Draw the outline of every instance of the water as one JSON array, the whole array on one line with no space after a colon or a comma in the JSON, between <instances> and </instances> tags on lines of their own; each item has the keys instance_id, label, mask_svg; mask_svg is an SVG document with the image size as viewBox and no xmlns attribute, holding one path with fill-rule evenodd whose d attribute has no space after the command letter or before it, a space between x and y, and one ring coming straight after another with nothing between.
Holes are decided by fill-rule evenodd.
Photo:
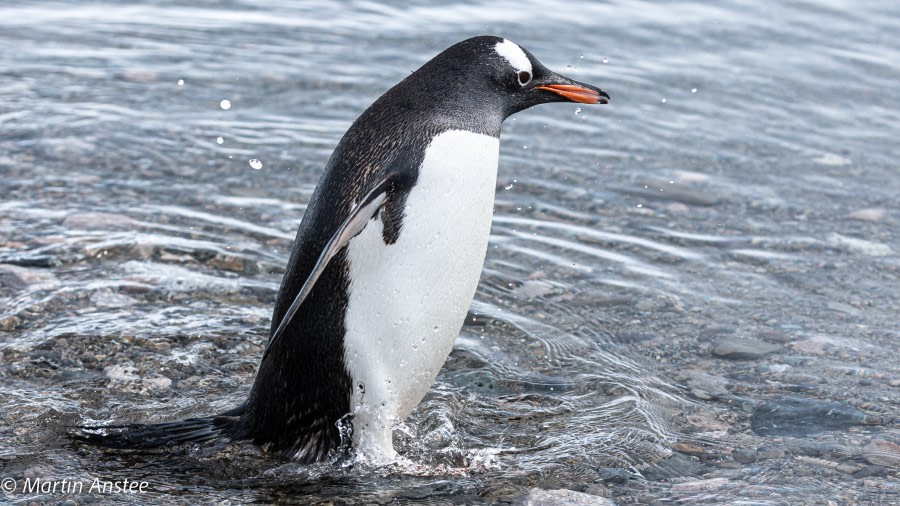
<instances>
[{"instance_id":1,"label":"water","mask_svg":"<svg viewBox=\"0 0 900 506\"><path fill-rule=\"evenodd\" d=\"M10 3L0 6L0 354L0 477L84 480L147 480L148 492L113 499L157 503L210 501L485 502L514 499L534 488L575 490L628 502L795 503L898 501L900 250L897 159L900 10L890 2L764 3L563 3L517 2L420 2L404 7L361 2L91 3ZM484 32L516 40L548 65L606 89L614 100L603 107L542 106L512 117L504 127L495 219L484 274L466 326L432 391L395 436L407 463L306 467L268 457L249 445L121 455L75 444L63 437L65 425L113 420L168 420L222 411L242 400L254 375L291 240L325 161L350 122L381 93L447 45ZM86 495L14 491L7 499L84 500Z\"/></svg>"}]
</instances>

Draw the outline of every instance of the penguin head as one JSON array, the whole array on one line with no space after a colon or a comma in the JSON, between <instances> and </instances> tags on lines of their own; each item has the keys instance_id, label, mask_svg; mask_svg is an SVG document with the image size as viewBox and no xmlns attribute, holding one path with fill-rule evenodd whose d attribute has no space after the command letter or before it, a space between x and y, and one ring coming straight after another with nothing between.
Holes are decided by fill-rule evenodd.
<instances>
[{"instance_id":1,"label":"penguin head","mask_svg":"<svg viewBox=\"0 0 900 506\"><path fill-rule=\"evenodd\" d=\"M588 104L609 103L609 95L597 87L570 79L554 72L542 64L529 52L510 40L493 36L479 36L459 42L442 52L416 72L423 80L424 87L418 90L425 95L436 98L438 94L458 105L465 104L469 107L494 111L503 119L517 112L539 104L557 102L574 102Z\"/></svg>"},{"instance_id":2,"label":"penguin head","mask_svg":"<svg viewBox=\"0 0 900 506\"><path fill-rule=\"evenodd\" d=\"M489 58L493 63L490 75L491 87L495 93L501 96L504 102L507 116L538 104L557 102L573 102L589 104L605 104L609 102L609 95L597 87L579 82L554 72L542 64L529 52L510 40L491 37L493 54L489 54Z\"/></svg>"}]
</instances>

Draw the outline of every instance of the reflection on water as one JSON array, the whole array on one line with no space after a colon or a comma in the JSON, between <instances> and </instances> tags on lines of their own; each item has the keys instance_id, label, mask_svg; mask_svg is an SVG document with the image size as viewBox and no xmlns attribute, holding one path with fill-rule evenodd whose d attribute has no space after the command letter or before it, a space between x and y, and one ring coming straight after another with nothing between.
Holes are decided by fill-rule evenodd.
<instances>
[{"instance_id":1,"label":"reflection on water","mask_svg":"<svg viewBox=\"0 0 900 506\"><path fill-rule=\"evenodd\" d=\"M0 457L3 476L92 479L99 475L149 480L151 492L134 502L217 500L270 501L510 500L533 489L568 489L628 502L884 502L897 501L900 463L898 313L897 103L898 9L890 3L697 4L565 3L518 2L419 2L410 7L361 2L225 2L217 5L32 3L0 6L0 268ZM550 66L609 90L614 102L602 108L540 107L511 118L504 128L494 227L479 291L453 353L426 400L395 433L405 461L386 467L361 461L351 468L297 465L268 458L247 444L149 455L122 455L74 445L61 437L63 425L126 419L160 421L219 412L241 401L253 378L291 240L325 161L349 123L382 92L452 42L487 32L515 39ZM65 499L33 494L15 498Z\"/></svg>"}]
</instances>

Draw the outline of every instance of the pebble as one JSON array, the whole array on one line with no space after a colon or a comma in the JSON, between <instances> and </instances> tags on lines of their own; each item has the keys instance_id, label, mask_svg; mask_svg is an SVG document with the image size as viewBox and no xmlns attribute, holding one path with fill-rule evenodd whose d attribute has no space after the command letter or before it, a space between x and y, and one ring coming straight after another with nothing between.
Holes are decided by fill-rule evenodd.
<instances>
[{"instance_id":1,"label":"pebble","mask_svg":"<svg viewBox=\"0 0 900 506\"><path fill-rule=\"evenodd\" d=\"M813 160L813 161L822 165L833 166L842 166L851 164L853 162L851 160L845 157L832 153L826 153L821 156Z\"/></svg>"},{"instance_id":2,"label":"pebble","mask_svg":"<svg viewBox=\"0 0 900 506\"><path fill-rule=\"evenodd\" d=\"M681 214L686 213L691 209L686 205L679 202L672 202L665 205L664 208L671 213L676 214Z\"/></svg>"},{"instance_id":3,"label":"pebble","mask_svg":"<svg viewBox=\"0 0 900 506\"><path fill-rule=\"evenodd\" d=\"M771 342L782 344L789 343L794 339L788 334L777 330L771 329L767 329L759 332L758 335L761 339Z\"/></svg>"},{"instance_id":4,"label":"pebble","mask_svg":"<svg viewBox=\"0 0 900 506\"><path fill-rule=\"evenodd\" d=\"M618 485L627 483L631 479L631 475L626 469L609 467L610 468L601 468L597 469L598 474L603 483Z\"/></svg>"},{"instance_id":5,"label":"pebble","mask_svg":"<svg viewBox=\"0 0 900 506\"><path fill-rule=\"evenodd\" d=\"M803 354L812 355L823 355L826 353L825 348L826 345L832 344L832 341L825 336L812 336L812 337L792 343L791 348L795 351Z\"/></svg>"},{"instance_id":6,"label":"pebble","mask_svg":"<svg viewBox=\"0 0 900 506\"><path fill-rule=\"evenodd\" d=\"M887 214L887 210L880 208L867 208L851 212L847 218L864 221L881 221Z\"/></svg>"},{"instance_id":7,"label":"pebble","mask_svg":"<svg viewBox=\"0 0 900 506\"><path fill-rule=\"evenodd\" d=\"M226 255L219 253L207 263L211 266L224 270L235 272L244 272L245 266L243 259L236 256Z\"/></svg>"},{"instance_id":8,"label":"pebble","mask_svg":"<svg viewBox=\"0 0 900 506\"><path fill-rule=\"evenodd\" d=\"M835 301L829 301L826 303L826 307L831 310L855 316L859 316L863 313L859 310L847 304Z\"/></svg>"},{"instance_id":9,"label":"pebble","mask_svg":"<svg viewBox=\"0 0 900 506\"><path fill-rule=\"evenodd\" d=\"M885 468L881 466L877 465L868 465L853 474L853 477L858 479L870 476L877 476L882 474L885 472Z\"/></svg>"},{"instance_id":10,"label":"pebble","mask_svg":"<svg viewBox=\"0 0 900 506\"><path fill-rule=\"evenodd\" d=\"M891 255L893 252L889 246L884 244L857 238L845 236L837 233L833 233L828 236L828 242L832 244L845 247L851 252L857 253L870 256L884 256Z\"/></svg>"},{"instance_id":11,"label":"pebble","mask_svg":"<svg viewBox=\"0 0 900 506\"><path fill-rule=\"evenodd\" d=\"M755 410L750 418L752 430L758 434L766 436L805 436L831 430L843 430L857 424L865 419L864 413L854 408L835 402L793 397L788 397L782 400L768 400L759 405Z\"/></svg>"},{"instance_id":12,"label":"pebble","mask_svg":"<svg viewBox=\"0 0 900 506\"><path fill-rule=\"evenodd\" d=\"M841 463L835 468L838 470L846 474L853 474L861 470L864 467L862 466L850 463Z\"/></svg>"},{"instance_id":13,"label":"pebble","mask_svg":"<svg viewBox=\"0 0 900 506\"><path fill-rule=\"evenodd\" d=\"M737 449L732 452L732 458L736 461L744 464L756 462L758 460L757 451L750 449Z\"/></svg>"},{"instance_id":14,"label":"pebble","mask_svg":"<svg viewBox=\"0 0 900 506\"><path fill-rule=\"evenodd\" d=\"M691 183L700 183L708 181L711 177L707 174L690 171L679 170L675 173L677 178L680 182Z\"/></svg>"},{"instance_id":15,"label":"pebble","mask_svg":"<svg viewBox=\"0 0 900 506\"><path fill-rule=\"evenodd\" d=\"M716 376L702 372L692 374L691 378L687 380L687 386L691 389L691 393L698 398L705 400L710 400L725 395L730 394L726 388L728 384L727 380L720 376Z\"/></svg>"},{"instance_id":16,"label":"pebble","mask_svg":"<svg viewBox=\"0 0 900 506\"><path fill-rule=\"evenodd\" d=\"M688 454L693 455L703 455L707 453L705 449L697 445L689 443L684 442L680 442L675 445L674 449L679 452Z\"/></svg>"},{"instance_id":17,"label":"pebble","mask_svg":"<svg viewBox=\"0 0 900 506\"><path fill-rule=\"evenodd\" d=\"M730 424L716 418L714 414L703 412L696 412L686 417L686 421L698 432L707 435L707 437L714 436L724 436L728 431L734 429Z\"/></svg>"},{"instance_id":18,"label":"pebble","mask_svg":"<svg viewBox=\"0 0 900 506\"><path fill-rule=\"evenodd\" d=\"M785 452L784 448L772 446L770 447L761 447L757 449L740 449L732 451L732 456L735 461L742 463L751 463L766 460L783 458L785 456Z\"/></svg>"},{"instance_id":19,"label":"pebble","mask_svg":"<svg viewBox=\"0 0 900 506\"><path fill-rule=\"evenodd\" d=\"M63 227L69 229L102 230L106 231L113 229L132 230L141 226L138 222L124 215L98 212L86 212L82 213L74 213L67 216L63 221Z\"/></svg>"},{"instance_id":20,"label":"pebble","mask_svg":"<svg viewBox=\"0 0 900 506\"><path fill-rule=\"evenodd\" d=\"M109 379L115 382L124 381L132 381L139 380L140 378L135 367L126 365L117 364L115 365L111 365L104 368L104 372Z\"/></svg>"},{"instance_id":21,"label":"pebble","mask_svg":"<svg viewBox=\"0 0 900 506\"><path fill-rule=\"evenodd\" d=\"M60 266L63 262L58 257L51 255L20 255L15 254L7 256L5 255L0 255L0 262L6 264L27 267L52 268Z\"/></svg>"},{"instance_id":22,"label":"pebble","mask_svg":"<svg viewBox=\"0 0 900 506\"><path fill-rule=\"evenodd\" d=\"M780 350L782 347L759 340L753 339L731 340L721 340L712 350L712 354L717 357L734 360L740 360L757 359Z\"/></svg>"},{"instance_id":23,"label":"pebble","mask_svg":"<svg viewBox=\"0 0 900 506\"><path fill-rule=\"evenodd\" d=\"M719 196L705 188L698 188L682 185L661 184L645 185L649 188L609 184L609 189L630 195L650 199L679 202L685 204L708 207L717 205L721 200ZM662 187L664 191L659 191L659 187Z\"/></svg>"},{"instance_id":24,"label":"pebble","mask_svg":"<svg viewBox=\"0 0 900 506\"><path fill-rule=\"evenodd\" d=\"M138 302L136 299L113 291L109 289L101 289L92 293L90 297L90 302L94 307L103 308L119 308L133 305Z\"/></svg>"},{"instance_id":25,"label":"pebble","mask_svg":"<svg viewBox=\"0 0 900 506\"><path fill-rule=\"evenodd\" d=\"M0 287L6 288L21 289L27 288L32 289L51 289L59 286L58 278L52 273L42 269L30 268L17 265L10 265L0 265Z\"/></svg>"},{"instance_id":26,"label":"pebble","mask_svg":"<svg viewBox=\"0 0 900 506\"><path fill-rule=\"evenodd\" d=\"M521 506L613 506L615 503L611 500L604 497L564 489L552 490L545 490L537 488L533 488L524 496L514 503Z\"/></svg>"},{"instance_id":27,"label":"pebble","mask_svg":"<svg viewBox=\"0 0 900 506\"><path fill-rule=\"evenodd\" d=\"M526 298L536 298L545 296L554 292L556 288L551 283L541 280L527 280L514 290L516 294Z\"/></svg>"},{"instance_id":28,"label":"pebble","mask_svg":"<svg viewBox=\"0 0 900 506\"><path fill-rule=\"evenodd\" d=\"M0 317L0 331L9 332L14 330L21 324L21 320L18 316L14 315L9 315L11 316Z\"/></svg>"},{"instance_id":29,"label":"pebble","mask_svg":"<svg viewBox=\"0 0 900 506\"><path fill-rule=\"evenodd\" d=\"M900 445L881 439L873 439L870 443L863 447L861 451L864 458L872 464L888 467L900 467Z\"/></svg>"},{"instance_id":30,"label":"pebble","mask_svg":"<svg viewBox=\"0 0 900 506\"><path fill-rule=\"evenodd\" d=\"M710 479L690 481L674 484L670 491L674 493L678 493L695 492L716 490L723 487L728 483L729 479L720 477Z\"/></svg>"}]
</instances>

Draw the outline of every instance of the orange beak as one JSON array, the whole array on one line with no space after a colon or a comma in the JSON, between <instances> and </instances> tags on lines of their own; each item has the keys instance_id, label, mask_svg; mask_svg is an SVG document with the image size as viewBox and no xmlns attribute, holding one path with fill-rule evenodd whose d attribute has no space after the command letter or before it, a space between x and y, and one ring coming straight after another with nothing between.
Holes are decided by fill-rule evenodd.
<instances>
[{"instance_id":1,"label":"orange beak","mask_svg":"<svg viewBox=\"0 0 900 506\"><path fill-rule=\"evenodd\" d=\"M609 102L609 96L603 93L591 89L576 85L556 84L537 86L538 89L550 91L559 95L573 102L589 104L596 104L600 103L605 104Z\"/></svg>"}]
</instances>

